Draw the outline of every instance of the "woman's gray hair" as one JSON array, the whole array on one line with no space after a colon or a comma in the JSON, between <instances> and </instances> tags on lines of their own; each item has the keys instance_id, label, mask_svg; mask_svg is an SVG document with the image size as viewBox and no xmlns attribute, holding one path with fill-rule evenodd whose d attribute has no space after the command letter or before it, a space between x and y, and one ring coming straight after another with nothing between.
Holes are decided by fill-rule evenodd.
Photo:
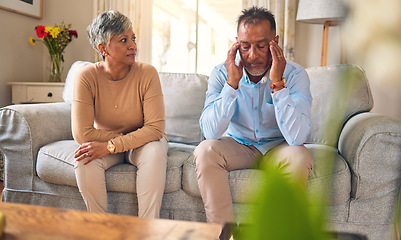
<instances>
[{"instance_id":1,"label":"woman's gray hair","mask_svg":"<svg viewBox=\"0 0 401 240\"><path fill-rule=\"evenodd\" d=\"M98 51L104 61L104 56L99 52L98 46L101 42L101 44L107 45L112 37L116 36L123 33L133 25L129 19L129 18L119 12L114 10L109 10L111 11L104 12L99 15L88 25L87 30L88 36L90 43L95 50Z\"/></svg>"}]
</instances>

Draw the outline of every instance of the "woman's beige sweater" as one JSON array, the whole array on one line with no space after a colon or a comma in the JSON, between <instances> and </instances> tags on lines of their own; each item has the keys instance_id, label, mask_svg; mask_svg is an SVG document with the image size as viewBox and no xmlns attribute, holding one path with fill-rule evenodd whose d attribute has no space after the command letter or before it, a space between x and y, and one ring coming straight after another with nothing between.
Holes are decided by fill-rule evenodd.
<instances>
[{"instance_id":1,"label":"woman's beige sweater","mask_svg":"<svg viewBox=\"0 0 401 240\"><path fill-rule=\"evenodd\" d=\"M128 150L137 148L149 142L158 140L165 136L164 132L165 126L165 113L163 96L160 81L157 70L152 66L146 63L136 62L132 65L130 72L122 80L114 81L107 79L100 67L100 62L87 66L78 72L74 85L74 91L72 105L72 130L74 138L79 144L92 141L98 141L105 142L111 139L116 147L116 152L123 152Z\"/></svg>"}]
</instances>

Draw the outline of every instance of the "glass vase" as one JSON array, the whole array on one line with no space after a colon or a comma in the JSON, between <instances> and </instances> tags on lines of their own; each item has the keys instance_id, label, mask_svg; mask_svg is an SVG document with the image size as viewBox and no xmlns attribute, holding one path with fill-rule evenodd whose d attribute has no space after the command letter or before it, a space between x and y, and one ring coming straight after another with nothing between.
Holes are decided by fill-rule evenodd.
<instances>
[{"instance_id":1,"label":"glass vase","mask_svg":"<svg viewBox=\"0 0 401 240\"><path fill-rule=\"evenodd\" d=\"M60 54L50 54L50 71L49 82L61 82L62 63L62 55Z\"/></svg>"}]
</instances>

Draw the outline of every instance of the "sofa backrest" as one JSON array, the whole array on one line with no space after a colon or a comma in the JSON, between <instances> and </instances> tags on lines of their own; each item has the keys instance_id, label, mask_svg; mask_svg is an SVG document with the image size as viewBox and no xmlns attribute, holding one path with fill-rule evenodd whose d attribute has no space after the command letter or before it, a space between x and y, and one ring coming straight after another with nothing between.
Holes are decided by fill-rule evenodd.
<instances>
[{"instance_id":1,"label":"sofa backrest","mask_svg":"<svg viewBox=\"0 0 401 240\"><path fill-rule=\"evenodd\" d=\"M205 95L207 88L207 83L208 77L200 74L168 73L160 72L159 75L165 102L166 122L166 126L165 133L170 141L196 145L203 140L203 135L199 126L199 119L204 105ZM73 88L75 77L78 71L85 66L94 63L83 61L78 61L73 63L67 75L63 95L64 101L71 104L72 100Z\"/></svg>"},{"instance_id":2,"label":"sofa backrest","mask_svg":"<svg viewBox=\"0 0 401 240\"><path fill-rule=\"evenodd\" d=\"M336 147L337 141L343 125L349 118L358 113L370 111L373 107L373 100L367 78L365 72L359 66L347 64L322 67L315 67L306 69L310 79L311 85L311 91L313 99L312 106L312 114L311 121L312 127L311 132L306 143L316 143L329 145Z\"/></svg>"},{"instance_id":3,"label":"sofa backrest","mask_svg":"<svg viewBox=\"0 0 401 240\"><path fill-rule=\"evenodd\" d=\"M159 75L164 96L166 117L166 127L165 132L170 141L174 142L178 142L196 145L201 142L204 138L199 126L199 120L204 104L208 77L202 74L186 73L170 73L160 72Z\"/></svg>"},{"instance_id":4,"label":"sofa backrest","mask_svg":"<svg viewBox=\"0 0 401 240\"><path fill-rule=\"evenodd\" d=\"M339 125L344 125L347 120L354 115L363 112L367 112L371 110L373 106L373 101L369 85L364 71L359 66L347 64L345 65L335 65L324 67L315 67L306 69L311 82L311 91L313 99L312 106L312 118L311 116L312 128L306 143L316 143L330 145L327 133L329 128L331 134L335 135L335 139L338 139L341 129L331 129L335 124L330 125L331 118L334 118L331 123L335 121L340 121ZM196 145L203 140L203 136L199 126L199 119L204 103L208 77L200 74L169 73L159 72L165 102L166 120L166 134L170 141L186 143ZM65 102L72 103L73 84L77 71L83 67L93 63L82 61L76 61L71 67L67 75L63 96ZM338 112L329 105L342 102L347 101L344 112ZM347 69L354 73L352 78L344 75ZM349 96L341 87L347 88L349 90Z\"/></svg>"}]
</instances>

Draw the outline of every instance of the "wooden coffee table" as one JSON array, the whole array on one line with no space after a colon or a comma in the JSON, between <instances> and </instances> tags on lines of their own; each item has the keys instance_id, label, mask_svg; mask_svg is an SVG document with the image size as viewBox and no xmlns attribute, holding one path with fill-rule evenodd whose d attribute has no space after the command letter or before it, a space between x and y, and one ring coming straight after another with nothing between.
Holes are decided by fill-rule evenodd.
<instances>
[{"instance_id":1,"label":"wooden coffee table","mask_svg":"<svg viewBox=\"0 0 401 240\"><path fill-rule=\"evenodd\" d=\"M218 239L221 231L221 225L184 221L179 221L163 219L145 219L132 216L128 216L111 214L91 213L83 211L70 210L11 203L0 203L0 211L5 213L7 224L1 240L5 240L9 239L16 240L22 239L39 240L48 240L94 239L98 240L105 239L111 240L128 239L155 240L174 239L180 239L185 240L196 239L203 240Z\"/></svg>"}]
</instances>

